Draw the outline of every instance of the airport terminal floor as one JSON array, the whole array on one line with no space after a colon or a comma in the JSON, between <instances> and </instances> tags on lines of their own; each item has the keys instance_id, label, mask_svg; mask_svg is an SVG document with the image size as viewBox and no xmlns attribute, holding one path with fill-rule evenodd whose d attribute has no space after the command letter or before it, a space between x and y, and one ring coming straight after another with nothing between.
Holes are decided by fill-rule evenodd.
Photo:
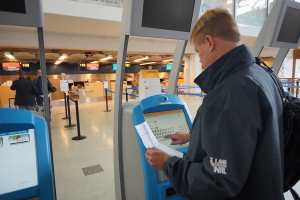
<instances>
[{"instance_id":1,"label":"airport terminal floor","mask_svg":"<svg viewBox=\"0 0 300 200\"><path fill-rule=\"evenodd\" d=\"M97 199L106 200L115 200L114 185L113 148L113 112L105 112L105 101L98 101L90 102L82 101L80 104L80 112L81 134L87 136L85 140L77 141L71 140L77 133L76 127L69 129L63 127L67 124L67 120L62 120L65 114L63 102L54 102L52 108L52 123L51 121L55 174L58 200L93 200ZM202 97L182 96L191 110L192 117L195 115L198 107L202 101ZM75 109L71 102L72 123L75 122ZM109 101L109 107L112 108L113 102ZM83 168L93 167L86 171Z\"/></svg>"}]
</instances>

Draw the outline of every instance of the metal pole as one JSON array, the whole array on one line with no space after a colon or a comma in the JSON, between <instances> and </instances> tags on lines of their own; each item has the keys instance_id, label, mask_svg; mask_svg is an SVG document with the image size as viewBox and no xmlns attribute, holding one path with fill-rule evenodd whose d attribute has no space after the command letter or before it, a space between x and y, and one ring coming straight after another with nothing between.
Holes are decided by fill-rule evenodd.
<instances>
[{"instance_id":1,"label":"metal pole","mask_svg":"<svg viewBox=\"0 0 300 200\"><path fill-rule=\"evenodd\" d=\"M122 101L123 83L125 70L123 66L124 66L126 60L129 35L125 34L121 36L121 40L118 52L118 60L117 64L118 64L116 84L114 105L114 161L115 183L115 188L116 200L126 200L125 189L124 176L123 155L123 151L122 120L123 115L122 110Z\"/></svg>"},{"instance_id":2,"label":"metal pole","mask_svg":"<svg viewBox=\"0 0 300 200\"><path fill-rule=\"evenodd\" d=\"M68 119L68 114L67 107L66 94L64 91L64 101L65 113L65 117L61 119Z\"/></svg>"},{"instance_id":3,"label":"metal pole","mask_svg":"<svg viewBox=\"0 0 300 200\"><path fill-rule=\"evenodd\" d=\"M188 41L186 40L181 40L177 42L175 55L174 56L173 68L170 75L169 80L168 93L172 94L176 94L177 82L182 61L187 44Z\"/></svg>"},{"instance_id":4,"label":"metal pole","mask_svg":"<svg viewBox=\"0 0 300 200\"><path fill-rule=\"evenodd\" d=\"M127 85L125 89L125 93L126 97L125 95L126 99L126 102L128 102L128 92Z\"/></svg>"},{"instance_id":5,"label":"metal pole","mask_svg":"<svg viewBox=\"0 0 300 200\"><path fill-rule=\"evenodd\" d=\"M82 140L86 138L86 136L83 136L81 135L80 124L79 111L78 100L74 101L75 103L76 114L77 128L77 136L73 137L72 140Z\"/></svg>"},{"instance_id":6,"label":"metal pole","mask_svg":"<svg viewBox=\"0 0 300 200\"><path fill-rule=\"evenodd\" d=\"M289 51L289 48L280 48L278 53L275 59L272 68L273 66L273 70L275 74L278 74L282 65L282 64L284 61L284 60L286 57Z\"/></svg>"},{"instance_id":7,"label":"metal pole","mask_svg":"<svg viewBox=\"0 0 300 200\"><path fill-rule=\"evenodd\" d=\"M296 96L298 99L299 91L299 80L297 80L296 83Z\"/></svg>"},{"instance_id":8,"label":"metal pole","mask_svg":"<svg viewBox=\"0 0 300 200\"><path fill-rule=\"evenodd\" d=\"M73 124L72 125L72 120L70 108L70 98L68 94L67 97L67 103L68 117L68 125L65 125L65 128L72 128L77 125Z\"/></svg>"},{"instance_id":9,"label":"metal pole","mask_svg":"<svg viewBox=\"0 0 300 200\"><path fill-rule=\"evenodd\" d=\"M54 195L54 199L57 199L56 190L55 178L54 165L53 155L52 144L51 125L50 122L51 117L50 114L50 104L48 94L48 84L47 75L46 62L45 55L44 38L43 27L37 27L38 40L39 48L40 65L42 74L42 88L44 99L43 97L44 105L44 115L48 125L49 138L50 144L50 149L52 165L52 172L54 177L52 181L53 183Z\"/></svg>"},{"instance_id":10,"label":"metal pole","mask_svg":"<svg viewBox=\"0 0 300 200\"><path fill-rule=\"evenodd\" d=\"M105 88L105 98L106 104L106 108L105 112L110 112L109 108L108 107L108 90L109 89Z\"/></svg>"}]
</instances>

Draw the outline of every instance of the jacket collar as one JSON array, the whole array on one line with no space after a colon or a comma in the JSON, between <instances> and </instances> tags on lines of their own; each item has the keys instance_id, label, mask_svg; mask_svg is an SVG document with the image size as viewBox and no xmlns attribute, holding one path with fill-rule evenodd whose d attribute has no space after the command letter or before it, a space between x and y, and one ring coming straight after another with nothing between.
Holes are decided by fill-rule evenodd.
<instances>
[{"instance_id":1,"label":"jacket collar","mask_svg":"<svg viewBox=\"0 0 300 200\"><path fill-rule=\"evenodd\" d=\"M214 89L216 85L220 84L225 78L231 74L244 68L250 66L250 64L255 62L255 60L248 48L244 45L242 45L235 48L229 52L224 55L214 63L211 65L197 77L194 81L205 93L207 93L213 89Z\"/></svg>"}]
</instances>

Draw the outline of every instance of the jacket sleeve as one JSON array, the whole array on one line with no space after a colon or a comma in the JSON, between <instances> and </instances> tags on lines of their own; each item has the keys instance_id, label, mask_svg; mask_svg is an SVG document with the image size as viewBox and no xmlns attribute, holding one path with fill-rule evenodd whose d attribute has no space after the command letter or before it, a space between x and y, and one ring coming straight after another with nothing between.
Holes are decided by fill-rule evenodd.
<instances>
[{"instance_id":1,"label":"jacket sleeve","mask_svg":"<svg viewBox=\"0 0 300 200\"><path fill-rule=\"evenodd\" d=\"M221 109L208 109L204 115L207 119L201 119L201 141L200 141L205 157L196 162L197 159L190 159L188 155L184 158L180 159L173 157L168 160L165 166L165 172L172 183L177 192L191 199L220 200L224 200L235 197L239 194L246 182L250 170L256 147L258 135L261 128L260 109L258 103L258 96L257 91L253 85L246 83L242 85L233 86L225 96L224 101L220 99L215 103L213 107L218 107ZM200 135L200 130L192 132ZM193 149L199 150L199 147Z\"/></svg>"},{"instance_id":2,"label":"jacket sleeve","mask_svg":"<svg viewBox=\"0 0 300 200\"><path fill-rule=\"evenodd\" d=\"M13 81L13 82L10 88L12 90L16 90L16 81Z\"/></svg>"}]
</instances>

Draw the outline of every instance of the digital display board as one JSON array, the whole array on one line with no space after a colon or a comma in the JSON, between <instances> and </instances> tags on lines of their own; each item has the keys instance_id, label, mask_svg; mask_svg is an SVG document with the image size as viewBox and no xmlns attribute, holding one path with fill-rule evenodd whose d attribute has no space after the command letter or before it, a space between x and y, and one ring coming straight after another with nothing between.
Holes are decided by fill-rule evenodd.
<instances>
[{"instance_id":1,"label":"digital display board","mask_svg":"<svg viewBox=\"0 0 300 200\"><path fill-rule=\"evenodd\" d=\"M2 63L2 67L4 71L19 71L20 69L20 63L16 62L10 62L6 63Z\"/></svg>"},{"instance_id":2,"label":"digital display board","mask_svg":"<svg viewBox=\"0 0 300 200\"><path fill-rule=\"evenodd\" d=\"M171 71L173 67L173 64L166 64L166 66L165 64L166 70Z\"/></svg>"}]
</instances>

